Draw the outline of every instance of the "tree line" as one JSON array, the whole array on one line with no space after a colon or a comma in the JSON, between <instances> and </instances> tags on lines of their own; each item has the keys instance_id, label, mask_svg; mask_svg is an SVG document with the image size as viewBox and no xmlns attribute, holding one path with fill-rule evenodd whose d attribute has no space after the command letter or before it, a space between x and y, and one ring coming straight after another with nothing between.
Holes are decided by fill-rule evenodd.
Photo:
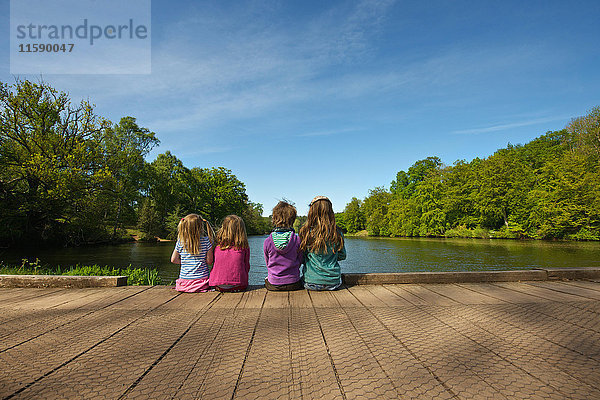
<instances>
[{"instance_id":1,"label":"tree line","mask_svg":"<svg viewBox=\"0 0 600 400\"><path fill-rule=\"evenodd\" d=\"M13 85L0 82L0 225L0 245L4 246L46 243L68 245L114 241L127 237L125 227L137 227L145 238L174 237L179 219L187 213L197 212L216 225L228 214L234 213L244 217L249 233L263 233L269 229L268 220L262 217L262 205L250 201L243 183L227 168L188 168L175 156L168 151L149 163L145 158L159 143L155 133L139 126L134 117L124 117L116 124L96 114L93 106L87 100L73 105L68 95L44 83L17 79Z\"/></svg>"},{"instance_id":2,"label":"tree line","mask_svg":"<svg viewBox=\"0 0 600 400\"><path fill-rule=\"evenodd\" d=\"M340 226L350 233L366 230L369 235L377 236L438 237L488 237L587 240L600 240L600 107L596 107L583 117L573 119L563 130L548 132L524 145L509 145L484 159L476 158L469 162L461 159L450 166L444 165L438 157L430 157L416 162L406 171L399 171L389 187L378 187L370 190L368 196L362 200L354 197L338 217Z\"/></svg>"}]
</instances>

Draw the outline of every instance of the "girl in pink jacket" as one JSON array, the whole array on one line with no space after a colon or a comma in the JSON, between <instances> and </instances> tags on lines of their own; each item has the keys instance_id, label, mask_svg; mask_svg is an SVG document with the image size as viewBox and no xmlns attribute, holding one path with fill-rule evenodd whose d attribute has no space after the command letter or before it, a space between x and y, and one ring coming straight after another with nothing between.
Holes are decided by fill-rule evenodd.
<instances>
[{"instance_id":1,"label":"girl in pink jacket","mask_svg":"<svg viewBox=\"0 0 600 400\"><path fill-rule=\"evenodd\" d=\"M248 287L249 257L250 253L244 221L239 216L233 215L228 215L223 221L222 225L217 234L217 245L214 251L214 263L213 268L210 273L209 285L219 291L224 292L230 292L243 291Z\"/></svg>"}]
</instances>

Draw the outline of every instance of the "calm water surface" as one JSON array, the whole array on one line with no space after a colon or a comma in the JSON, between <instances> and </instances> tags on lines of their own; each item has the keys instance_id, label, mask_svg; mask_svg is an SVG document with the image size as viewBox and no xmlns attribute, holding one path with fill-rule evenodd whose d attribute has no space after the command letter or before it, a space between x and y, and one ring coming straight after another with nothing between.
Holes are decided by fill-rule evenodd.
<instances>
[{"instance_id":1,"label":"calm water surface","mask_svg":"<svg viewBox=\"0 0 600 400\"><path fill-rule=\"evenodd\" d=\"M495 270L525 269L555 267L600 267L600 242L552 242L473 239L385 238L346 238L346 246L349 258L341 263L342 272L397 272L430 271ZM22 258L40 258L43 263L65 266L78 264L87 265L95 264L126 267L130 264L135 267L153 267L159 269L163 281L171 281L177 278L179 267L169 262L174 243L170 242L160 243L129 243L120 245L21 251L0 251L0 260L6 263L19 263ZM251 266L249 284L263 284L266 271L262 248L263 241L267 236L251 236L249 240L251 251L250 262Z\"/></svg>"}]
</instances>

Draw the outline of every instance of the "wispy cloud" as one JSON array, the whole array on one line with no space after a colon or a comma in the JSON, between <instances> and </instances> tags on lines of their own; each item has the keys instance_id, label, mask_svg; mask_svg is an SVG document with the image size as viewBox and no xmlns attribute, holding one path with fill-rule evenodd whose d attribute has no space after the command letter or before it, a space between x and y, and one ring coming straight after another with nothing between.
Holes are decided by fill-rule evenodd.
<instances>
[{"instance_id":1,"label":"wispy cloud","mask_svg":"<svg viewBox=\"0 0 600 400\"><path fill-rule=\"evenodd\" d=\"M363 129L357 128L346 128L342 129L330 130L316 131L312 131L304 133L299 134L296 136L301 137L307 137L324 136L328 136L340 134L345 133L361 131Z\"/></svg>"},{"instance_id":2,"label":"wispy cloud","mask_svg":"<svg viewBox=\"0 0 600 400\"><path fill-rule=\"evenodd\" d=\"M289 115L295 104L342 104L347 101L378 99L390 94L397 103L411 102L424 108L425 98L432 93L439 100L467 79L479 78L483 81L496 71L509 70L512 65L526 65L529 59L543 60L544 50L528 47L445 48L432 54L411 57L410 61L395 63L376 63L375 53L379 40L374 40L383 30L395 1L383 0L339 4L304 21L283 26L268 12L252 13L242 7L231 12L214 5L209 10L194 4L183 18L164 27L162 35L154 34L152 75L135 77L114 75L93 77L53 76L48 78L55 86L69 90L74 97L91 98L93 102L117 115L108 117L118 118L124 115L135 115L141 124L158 133L167 144L166 136L185 132L203 136L218 135L220 128L232 121L255 118L274 119L273 111ZM500 125L452 132L458 134L479 133L510 128ZM306 136L322 136L338 130L312 125L315 131L300 134ZM399 108L404 115L411 111ZM389 117L396 118L400 111Z\"/></svg>"},{"instance_id":3,"label":"wispy cloud","mask_svg":"<svg viewBox=\"0 0 600 400\"><path fill-rule=\"evenodd\" d=\"M286 26L266 23L270 16L247 15L242 7L228 15L221 15L222 10L193 8L182 20L171 24L160 39L154 36L152 75L135 77L114 75L97 77L53 76L51 80L75 96L86 97L92 95L95 103L127 101L128 106L136 106L127 99L137 98L143 99L147 109L149 101L161 104L150 112L151 129L178 129L184 126L220 117L233 118L259 112L275 105L311 98L330 85L330 81L323 82L323 77L330 75L328 69L349 59L355 61L366 56L370 35L376 34L394 1L362 1L352 6L335 7L308 21L308 25ZM344 86L348 95L370 88L360 79L343 82L343 76L337 86Z\"/></svg>"},{"instance_id":4,"label":"wispy cloud","mask_svg":"<svg viewBox=\"0 0 600 400\"><path fill-rule=\"evenodd\" d=\"M453 134L476 134L493 132L502 131L510 129L541 124L551 122L568 119L570 117L564 116L560 117L552 117L540 118L508 123L502 123L484 127L469 129L457 130L450 132Z\"/></svg>"}]
</instances>

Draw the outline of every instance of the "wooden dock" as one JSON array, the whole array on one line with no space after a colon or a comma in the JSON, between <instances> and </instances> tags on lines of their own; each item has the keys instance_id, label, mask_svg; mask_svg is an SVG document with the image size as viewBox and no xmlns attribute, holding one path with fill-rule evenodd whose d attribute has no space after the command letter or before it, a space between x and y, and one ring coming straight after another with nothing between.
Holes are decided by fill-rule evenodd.
<instances>
[{"instance_id":1,"label":"wooden dock","mask_svg":"<svg viewBox=\"0 0 600 400\"><path fill-rule=\"evenodd\" d=\"M0 399L102 398L255 399L397 399L600 399L600 282L591 280L560 282L531 282L356 286L333 292L266 292L263 287L236 294L180 294L168 287L128 287L73 289L0 289Z\"/></svg>"}]
</instances>

